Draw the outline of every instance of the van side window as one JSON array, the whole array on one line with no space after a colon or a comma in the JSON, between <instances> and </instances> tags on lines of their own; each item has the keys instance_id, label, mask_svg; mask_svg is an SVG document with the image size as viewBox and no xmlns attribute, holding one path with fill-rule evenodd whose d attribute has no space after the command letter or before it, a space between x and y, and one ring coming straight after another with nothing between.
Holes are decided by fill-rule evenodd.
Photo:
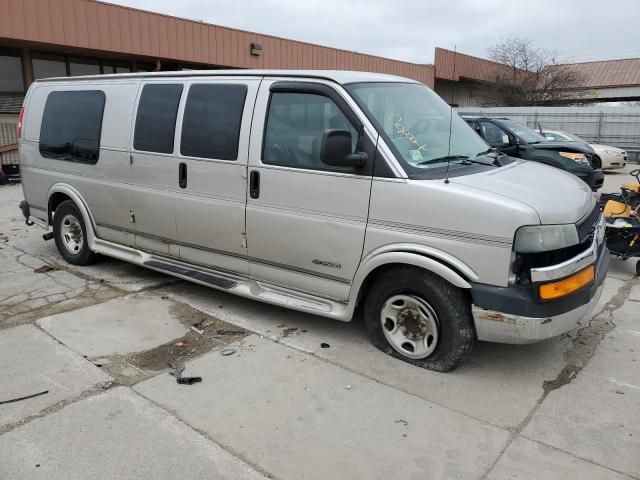
<instances>
[{"instance_id":1,"label":"van side window","mask_svg":"<svg viewBox=\"0 0 640 480\"><path fill-rule=\"evenodd\" d=\"M320 158L320 150L323 133L327 129L338 129L351 131L352 141L352 151L354 153L358 139L357 131L338 107L330 98L318 94L304 93L281 93L275 92L271 95L263 148L263 163L277 165L311 169L344 172L352 172L353 168L329 166L323 163Z\"/></svg>"},{"instance_id":2,"label":"van side window","mask_svg":"<svg viewBox=\"0 0 640 480\"><path fill-rule=\"evenodd\" d=\"M143 88L137 111L134 136L134 149L142 151L161 153L172 153L174 145L175 126L178 108L183 88L183 84L147 84Z\"/></svg>"},{"instance_id":3,"label":"van side window","mask_svg":"<svg viewBox=\"0 0 640 480\"><path fill-rule=\"evenodd\" d=\"M240 128L247 89L246 85L197 84L191 86L188 93L183 119L180 149L181 154L187 156L227 160L237 160Z\"/></svg>"},{"instance_id":4,"label":"van side window","mask_svg":"<svg viewBox=\"0 0 640 480\"><path fill-rule=\"evenodd\" d=\"M49 94L45 105L40 132L39 147L40 152L43 157L94 164L99 160L100 141L105 101L104 91L94 90L89 91L56 91Z\"/></svg>"}]
</instances>

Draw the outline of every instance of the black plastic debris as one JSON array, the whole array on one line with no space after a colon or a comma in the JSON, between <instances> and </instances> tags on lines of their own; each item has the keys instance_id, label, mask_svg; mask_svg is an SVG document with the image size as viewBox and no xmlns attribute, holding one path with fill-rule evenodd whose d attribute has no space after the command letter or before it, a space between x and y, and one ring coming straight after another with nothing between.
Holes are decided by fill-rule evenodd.
<instances>
[{"instance_id":1,"label":"black plastic debris","mask_svg":"<svg viewBox=\"0 0 640 480\"><path fill-rule=\"evenodd\" d=\"M190 385L202 382L202 377L197 376L193 377L183 377L182 373L185 369L184 364L180 363L175 363L169 362L169 366L173 369L169 371L169 374L175 377L178 384L186 385Z\"/></svg>"},{"instance_id":2,"label":"black plastic debris","mask_svg":"<svg viewBox=\"0 0 640 480\"><path fill-rule=\"evenodd\" d=\"M16 402L32 398L43 395L49 393L49 392L50 391L46 390L44 391L32 394L7 400L2 400L0 401L0 405L5 404Z\"/></svg>"}]
</instances>

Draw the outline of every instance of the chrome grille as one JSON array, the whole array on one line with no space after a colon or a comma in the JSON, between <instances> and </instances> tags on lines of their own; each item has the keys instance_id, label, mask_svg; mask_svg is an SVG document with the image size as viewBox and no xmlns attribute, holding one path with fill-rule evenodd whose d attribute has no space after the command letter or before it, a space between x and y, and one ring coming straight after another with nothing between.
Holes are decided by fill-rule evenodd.
<instances>
[{"instance_id":1,"label":"chrome grille","mask_svg":"<svg viewBox=\"0 0 640 480\"><path fill-rule=\"evenodd\" d=\"M577 231L578 233L579 243L583 243L592 240L595 229L601 215L601 213L597 205L596 205L591 212L582 219L576 224Z\"/></svg>"}]
</instances>

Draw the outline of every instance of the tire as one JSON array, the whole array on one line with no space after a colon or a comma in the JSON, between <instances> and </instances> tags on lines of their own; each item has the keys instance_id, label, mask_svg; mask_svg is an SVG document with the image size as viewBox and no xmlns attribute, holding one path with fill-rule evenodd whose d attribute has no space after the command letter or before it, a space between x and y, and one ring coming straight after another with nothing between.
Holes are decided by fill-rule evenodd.
<instances>
[{"instance_id":1,"label":"tire","mask_svg":"<svg viewBox=\"0 0 640 480\"><path fill-rule=\"evenodd\" d=\"M475 331L470 302L462 291L435 274L413 266L400 266L384 273L373 283L366 297L364 312L366 327L373 345L386 353L409 363L428 369L440 372L448 372L459 366L471 352L475 341Z\"/></svg>"},{"instance_id":2,"label":"tire","mask_svg":"<svg viewBox=\"0 0 640 480\"><path fill-rule=\"evenodd\" d=\"M637 261L636 262L636 276L640 276L640 260L639 260Z\"/></svg>"},{"instance_id":3,"label":"tire","mask_svg":"<svg viewBox=\"0 0 640 480\"><path fill-rule=\"evenodd\" d=\"M601 158L597 155L593 155L592 160L592 168L594 169L598 169L602 168L602 163Z\"/></svg>"},{"instance_id":4,"label":"tire","mask_svg":"<svg viewBox=\"0 0 640 480\"><path fill-rule=\"evenodd\" d=\"M96 254L90 250L88 245L86 227L81 213L75 203L70 200L66 200L58 205L55 211L53 221L53 227L55 242L59 252L67 262L76 265L89 265L96 261Z\"/></svg>"}]
</instances>

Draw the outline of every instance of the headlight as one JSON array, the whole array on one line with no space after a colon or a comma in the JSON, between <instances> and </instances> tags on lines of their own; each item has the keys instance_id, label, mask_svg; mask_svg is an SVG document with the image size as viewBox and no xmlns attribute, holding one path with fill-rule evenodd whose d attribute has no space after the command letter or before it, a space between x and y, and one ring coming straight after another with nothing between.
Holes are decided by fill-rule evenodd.
<instances>
[{"instance_id":1,"label":"headlight","mask_svg":"<svg viewBox=\"0 0 640 480\"><path fill-rule=\"evenodd\" d=\"M578 233L574 224L567 224L563 225L553 225L525 226L518 229L515 236L514 247L515 251L521 253L530 253L550 251L568 247L579 243Z\"/></svg>"},{"instance_id":2,"label":"headlight","mask_svg":"<svg viewBox=\"0 0 640 480\"><path fill-rule=\"evenodd\" d=\"M610 155L621 155L624 153L616 150L604 150L604 152Z\"/></svg>"},{"instance_id":3,"label":"headlight","mask_svg":"<svg viewBox=\"0 0 640 480\"><path fill-rule=\"evenodd\" d=\"M586 156L582 153L564 152L560 151L562 152L558 152L560 156L570 159L576 162L581 164L590 165L590 164Z\"/></svg>"}]
</instances>

